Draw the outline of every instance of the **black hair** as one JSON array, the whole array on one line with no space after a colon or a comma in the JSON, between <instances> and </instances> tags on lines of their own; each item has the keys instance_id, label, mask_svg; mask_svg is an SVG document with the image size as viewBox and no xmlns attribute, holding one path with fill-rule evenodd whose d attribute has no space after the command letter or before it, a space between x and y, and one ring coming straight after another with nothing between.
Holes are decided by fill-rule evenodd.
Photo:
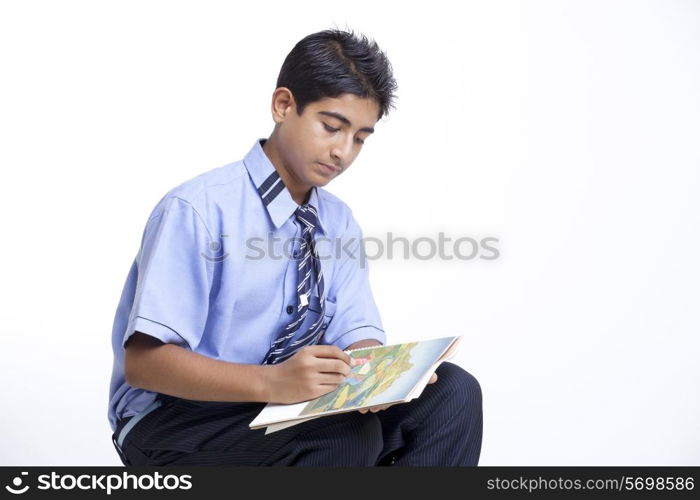
<instances>
[{"instance_id":1,"label":"black hair","mask_svg":"<svg viewBox=\"0 0 700 500\"><path fill-rule=\"evenodd\" d=\"M329 29L308 35L298 42L284 60L277 81L277 87L287 87L292 93L297 104L297 113L301 116L307 104L327 97L334 98L345 93L351 93L363 98L374 98L380 106L378 121L394 107L393 102L397 86L389 60L374 40L370 41L362 34L357 35L351 30Z\"/></svg>"}]
</instances>

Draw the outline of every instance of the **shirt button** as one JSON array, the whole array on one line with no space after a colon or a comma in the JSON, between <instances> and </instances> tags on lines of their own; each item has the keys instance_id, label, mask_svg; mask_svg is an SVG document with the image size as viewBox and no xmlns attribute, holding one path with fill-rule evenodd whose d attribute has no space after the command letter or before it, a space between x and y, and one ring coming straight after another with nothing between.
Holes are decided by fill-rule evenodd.
<instances>
[{"instance_id":1,"label":"shirt button","mask_svg":"<svg viewBox=\"0 0 700 500\"><path fill-rule=\"evenodd\" d=\"M287 314L290 314L290 316L293 312L293 307L292 305L288 305L286 309Z\"/></svg>"}]
</instances>

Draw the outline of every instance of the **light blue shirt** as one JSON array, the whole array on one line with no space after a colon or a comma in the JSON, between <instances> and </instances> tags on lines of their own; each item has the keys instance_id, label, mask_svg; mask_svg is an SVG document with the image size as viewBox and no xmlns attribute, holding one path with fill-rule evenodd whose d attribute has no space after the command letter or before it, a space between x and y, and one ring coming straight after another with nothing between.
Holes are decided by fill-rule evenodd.
<instances>
[{"instance_id":1,"label":"light blue shirt","mask_svg":"<svg viewBox=\"0 0 700 500\"><path fill-rule=\"evenodd\" d=\"M112 338L114 358L110 389L108 418L114 432L118 419L139 413L155 400L156 393L127 385L124 375L124 345L135 330L215 359L238 363L260 364L281 330L292 321L298 304L296 256L300 249L302 228L293 215L299 205L294 201L262 148L265 138L257 139L244 159L213 169L185 182L171 190L157 203L146 223L140 248L128 274L114 320ZM326 307L321 344L335 345L342 349L359 340L374 339L386 345L385 332L369 285L367 261L362 251L362 231L346 204L322 188L314 187L307 201L316 207L319 217L315 238L324 278ZM313 285L308 315L297 333L302 335L320 314L319 298Z\"/></svg>"}]
</instances>

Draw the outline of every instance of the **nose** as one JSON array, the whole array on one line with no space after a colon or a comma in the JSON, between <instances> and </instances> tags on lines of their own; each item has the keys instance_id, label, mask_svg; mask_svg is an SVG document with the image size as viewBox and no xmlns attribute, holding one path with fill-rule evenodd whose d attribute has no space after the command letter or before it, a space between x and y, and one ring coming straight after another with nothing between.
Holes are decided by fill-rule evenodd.
<instances>
[{"instance_id":1,"label":"nose","mask_svg":"<svg viewBox=\"0 0 700 500\"><path fill-rule=\"evenodd\" d=\"M351 135L348 139L344 139L340 136L334 143L331 153L331 155L336 164L343 168L345 167L347 161L352 153L352 144L353 138Z\"/></svg>"}]
</instances>

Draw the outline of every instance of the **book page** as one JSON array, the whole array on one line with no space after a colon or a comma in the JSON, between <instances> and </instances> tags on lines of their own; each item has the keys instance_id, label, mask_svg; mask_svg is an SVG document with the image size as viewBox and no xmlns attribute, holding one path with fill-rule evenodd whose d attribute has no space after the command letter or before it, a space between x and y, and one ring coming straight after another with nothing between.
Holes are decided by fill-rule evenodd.
<instances>
[{"instance_id":1,"label":"book page","mask_svg":"<svg viewBox=\"0 0 700 500\"><path fill-rule=\"evenodd\" d=\"M432 373L431 368L453 343L456 337L445 337L436 339L385 346L375 346L345 351L352 357L363 362L352 368L349 376L333 391L313 400L290 405L268 404L250 424L250 428L258 428L272 424L332 414L379 405L410 401L414 389L428 374L428 378Z\"/></svg>"}]
</instances>

